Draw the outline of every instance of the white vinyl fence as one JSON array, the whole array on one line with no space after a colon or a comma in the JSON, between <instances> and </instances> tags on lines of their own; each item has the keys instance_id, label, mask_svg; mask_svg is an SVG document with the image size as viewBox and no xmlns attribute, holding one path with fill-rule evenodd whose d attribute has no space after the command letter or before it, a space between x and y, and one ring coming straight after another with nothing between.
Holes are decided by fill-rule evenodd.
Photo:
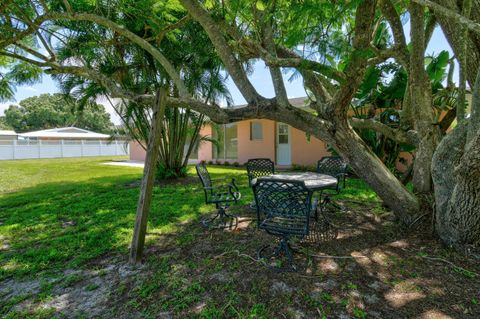
<instances>
[{"instance_id":1,"label":"white vinyl fence","mask_svg":"<svg viewBox=\"0 0 480 319\"><path fill-rule=\"evenodd\" d=\"M75 157L107 156L124 155L129 155L129 150L128 144L123 141L113 141L87 140L40 140L36 141L28 140L14 140L12 141L0 141L0 160L31 159L52 158Z\"/></svg>"}]
</instances>

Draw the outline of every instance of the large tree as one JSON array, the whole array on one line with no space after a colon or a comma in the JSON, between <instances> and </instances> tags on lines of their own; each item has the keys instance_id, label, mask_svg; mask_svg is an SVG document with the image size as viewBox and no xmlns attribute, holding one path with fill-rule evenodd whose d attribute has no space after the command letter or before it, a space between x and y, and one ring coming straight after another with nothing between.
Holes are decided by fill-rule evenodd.
<instances>
[{"instance_id":1,"label":"large tree","mask_svg":"<svg viewBox=\"0 0 480 319\"><path fill-rule=\"evenodd\" d=\"M61 127L73 126L98 132L109 132L113 130L113 125L110 120L110 114L107 113L103 105L92 102L80 105L75 101L67 98L61 94L44 94L27 98L19 102L19 105L10 105L5 112L5 123L18 132L23 132Z\"/></svg>"},{"instance_id":2,"label":"large tree","mask_svg":"<svg viewBox=\"0 0 480 319\"><path fill-rule=\"evenodd\" d=\"M372 128L399 142L414 144L417 148L413 179L415 192L430 194L432 190L431 175L431 160L440 137L432 108L432 88L424 67L425 48L436 23L424 6L434 7L434 1L412 0L408 6L388 0L334 1L313 0L300 4L294 1L249 1L243 0L199 2L195 0L182 0L184 18L196 21L210 39L202 45L212 47L247 102L247 106L233 109L221 108L192 94L185 81L184 70L166 55L162 45L156 46L157 40L175 29L182 33L183 19L174 18L167 26L156 23L158 19L155 9L177 3L173 1L158 1L122 2L123 15L147 15L140 23L145 33L132 32L131 25L126 25L108 10L98 10L102 6L80 1L24 1L20 4L7 1L2 8L1 30L9 36L0 42L0 55L56 74L73 74L93 81L113 97L153 104L155 92L133 92L120 85L117 80L81 60L58 61L54 47L47 39L69 37L68 24L75 23L87 27L99 26L118 36L110 45L115 45L116 41L133 43L152 57L175 87L176 94L170 94L165 102L170 106L191 108L219 123L225 123L254 118L264 118L287 123L333 145L350 164L357 174L368 182L404 225L412 225L422 214L419 197L407 190L387 168L355 131L353 127ZM403 66L408 76L408 84L401 112L401 126L394 128L375 120L349 120L348 110L365 78L367 69L393 58ZM311 93L311 107L314 113L295 108L289 103L281 72L292 68L302 74L306 89ZM257 59L263 60L269 68L275 94L275 98L266 98L260 95L248 77L248 64ZM433 10L461 30L466 29L478 34L480 24L444 6ZM402 15L407 12L411 20L411 43L407 43L402 24ZM386 30L392 34L393 42L384 44L376 42L377 34ZM468 204L467 213L475 217L479 209ZM478 170L475 159L464 158L474 165L474 173ZM56 26L60 22L66 22L62 29ZM474 197L474 188L466 193ZM475 144L468 154L475 154ZM387 22L390 28L379 28ZM37 39L35 47L31 38Z\"/></svg>"},{"instance_id":3,"label":"large tree","mask_svg":"<svg viewBox=\"0 0 480 319\"><path fill-rule=\"evenodd\" d=\"M212 46L203 46L208 38L199 25L186 16L183 8L180 4L172 2L168 6L154 8L151 15L122 15L124 11L132 10L131 3L127 2L114 8L99 5L96 9L99 12L108 11L112 20L119 24L127 26L129 31L140 37L150 39L153 46L168 58L174 68L182 72L182 79L189 93L199 99L209 103L219 102L224 99L231 103L231 98L225 84L226 77L222 70L222 65ZM131 42L122 40L119 35L100 25L93 26L85 24L57 21L57 27L68 27L69 36L64 38L63 45L57 49L56 55L61 63L66 63L73 60L80 61L94 71L112 79L124 90L134 94L154 95L160 86L167 87L169 96L175 97L179 95L172 80L168 76L159 62L154 59L152 55ZM159 148L157 177L164 178L185 176L188 159L200 143L211 139L200 135L200 130L206 124L205 116L188 108L170 107L167 103ZM146 148L152 115L149 101L122 99L119 103L111 103L122 119L126 134ZM65 93L84 101L93 101L100 96L109 96L108 91L95 82L80 76L68 74L57 76ZM149 19L154 19L157 28L167 27L165 32L158 34L151 30L145 30L144 25L149 23ZM182 32L168 32L172 18L182 28Z\"/></svg>"},{"instance_id":4,"label":"large tree","mask_svg":"<svg viewBox=\"0 0 480 319\"><path fill-rule=\"evenodd\" d=\"M0 130L13 130L13 128L9 125L6 123L5 118L4 116L0 116Z\"/></svg>"}]
</instances>

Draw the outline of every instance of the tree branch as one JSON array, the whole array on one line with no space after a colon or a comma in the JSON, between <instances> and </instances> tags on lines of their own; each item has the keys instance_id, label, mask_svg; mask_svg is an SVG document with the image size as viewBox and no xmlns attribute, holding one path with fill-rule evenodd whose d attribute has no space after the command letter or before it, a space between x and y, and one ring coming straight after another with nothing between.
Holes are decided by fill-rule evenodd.
<instances>
[{"instance_id":1,"label":"tree branch","mask_svg":"<svg viewBox=\"0 0 480 319\"><path fill-rule=\"evenodd\" d=\"M380 0L380 6L381 10L391 27L393 34L395 43L398 51L398 56L395 56L404 67L408 68L409 58L409 53L407 47L406 39L402 23L400 17L397 12L391 1L392 0Z\"/></svg>"},{"instance_id":2,"label":"tree branch","mask_svg":"<svg viewBox=\"0 0 480 319\"><path fill-rule=\"evenodd\" d=\"M319 114L324 112L327 103L331 102L332 96L337 89L324 77L314 73L313 71L306 69L299 69L300 74L301 73L305 83L305 86L312 91L316 99L316 104L315 102L314 108ZM289 59L302 59L299 55L292 50L280 47L276 47L280 58Z\"/></svg>"},{"instance_id":3,"label":"tree branch","mask_svg":"<svg viewBox=\"0 0 480 319\"><path fill-rule=\"evenodd\" d=\"M400 46L396 44L395 46L387 49L381 50L371 45L371 49L375 52L376 56L375 58L372 58L368 60L368 64L373 65L379 64L382 63L391 58L394 58L406 68L409 64L408 58L409 57L404 54L404 50Z\"/></svg>"},{"instance_id":4,"label":"tree branch","mask_svg":"<svg viewBox=\"0 0 480 319\"><path fill-rule=\"evenodd\" d=\"M40 25L47 21L53 20L89 21L97 24L116 32L134 43L152 55L162 66L174 82L181 96L188 96L189 94L187 89L177 71L164 55L147 41L128 30L123 26L119 25L112 21L104 17L93 14L84 13L71 15L67 13L49 13L38 17L32 24L36 27L30 26L24 31L19 33L18 35L6 40L0 41L0 49L12 44L25 37L37 31Z\"/></svg>"},{"instance_id":5,"label":"tree branch","mask_svg":"<svg viewBox=\"0 0 480 319\"><path fill-rule=\"evenodd\" d=\"M42 44L46 50L49 54L51 58L51 60L55 60L56 58L56 56L52 48L51 47L50 43L47 42L44 37L40 31L40 27L39 29L38 27L36 33ZM32 7L38 17L40 14L37 10L37 9L34 3L32 3ZM27 17L26 19L28 24L32 23L32 21Z\"/></svg>"},{"instance_id":6,"label":"tree branch","mask_svg":"<svg viewBox=\"0 0 480 319\"><path fill-rule=\"evenodd\" d=\"M400 129L396 129L382 123L373 119L367 119L351 118L350 121L351 126L358 129L371 129L382 134L400 144L405 144L418 145L418 136L416 131L411 130L406 132Z\"/></svg>"},{"instance_id":7,"label":"tree branch","mask_svg":"<svg viewBox=\"0 0 480 319\"><path fill-rule=\"evenodd\" d=\"M437 20L435 16L435 15L432 14L428 17L425 29L425 48L427 48L432 36L435 29L437 25Z\"/></svg>"},{"instance_id":8,"label":"tree branch","mask_svg":"<svg viewBox=\"0 0 480 319\"><path fill-rule=\"evenodd\" d=\"M207 33L209 37L216 49L225 66L232 78L238 88L249 104L250 103L255 104L264 98L259 95L248 78L242 65L236 57L234 52L227 42L224 36L218 27L218 25L212 18L208 12L195 0L179 0L193 18L199 22Z\"/></svg>"},{"instance_id":9,"label":"tree branch","mask_svg":"<svg viewBox=\"0 0 480 319\"><path fill-rule=\"evenodd\" d=\"M67 12L70 14L73 14L74 13L70 4L68 0L63 0L63 3Z\"/></svg>"},{"instance_id":10,"label":"tree branch","mask_svg":"<svg viewBox=\"0 0 480 319\"><path fill-rule=\"evenodd\" d=\"M162 41L165 36L165 35L174 30L178 29L182 27L188 22L191 20L191 17L188 13L187 15L183 17L176 22L171 24L164 28L165 29L160 30L158 34L152 37L146 39L146 41L150 41L155 40L158 44Z\"/></svg>"},{"instance_id":11,"label":"tree branch","mask_svg":"<svg viewBox=\"0 0 480 319\"><path fill-rule=\"evenodd\" d=\"M352 43L354 49L351 55L345 71L346 77L345 85L342 85L334 97L335 114L340 122L346 121L348 109L355 93L363 78L368 60L367 59L369 49L372 35L375 17L376 1L372 0L361 1L357 8L355 19L355 34Z\"/></svg>"},{"instance_id":12,"label":"tree branch","mask_svg":"<svg viewBox=\"0 0 480 319\"><path fill-rule=\"evenodd\" d=\"M279 67L270 65L269 68L274 88L275 94L277 98L279 103L283 106L288 106L289 103L281 71ZM276 46L273 39L273 31L272 24L274 20L272 18L268 18L269 14L261 13L263 14L259 14L261 21L263 25L262 31L263 35L263 41L266 48L270 53L273 57L277 57Z\"/></svg>"},{"instance_id":13,"label":"tree branch","mask_svg":"<svg viewBox=\"0 0 480 319\"><path fill-rule=\"evenodd\" d=\"M22 44L23 43L15 43L14 45L25 51L34 56L40 59L45 61L49 61L50 59L42 54L32 49L27 46Z\"/></svg>"},{"instance_id":14,"label":"tree branch","mask_svg":"<svg viewBox=\"0 0 480 319\"><path fill-rule=\"evenodd\" d=\"M4 56L19 60L26 62L39 67L48 67L48 63L47 62L43 62L31 59L26 57L12 52L6 51L0 51L0 56Z\"/></svg>"},{"instance_id":15,"label":"tree branch","mask_svg":"<svg viewBox=\"0 0 480 319\"><path fill-rule=\"evenodd\" d=\"M453 20L459 24L467 28L467 29L480 35L480 24L465 17L461 15L456 12L442 6L429 0L410 0L416 3L430 8L437 14Z\"/></svg>"},{"instance_id":16,"label":"tree branch","mask_svg":"<svg viewBox=\"0 0 480 319\"><path fill-rule=\"evenodd\" d=\"M265 55L264 57L266 62L268 66L285 67L294 67L303 70L307 70L314 71L326 76L335 80L341 84L345 83L346 78L344 74L330 66L314 61L305 59L300 57L294 58L277 58L271 55Z\"/></svg>"}]
</instances>

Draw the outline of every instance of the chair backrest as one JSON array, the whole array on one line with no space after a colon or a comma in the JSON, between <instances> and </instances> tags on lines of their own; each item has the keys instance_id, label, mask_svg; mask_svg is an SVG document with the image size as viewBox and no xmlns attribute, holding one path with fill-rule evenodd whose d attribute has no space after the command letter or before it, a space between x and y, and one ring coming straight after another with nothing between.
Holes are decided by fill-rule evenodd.
<instances>
[{"instance_id":1,"label":"chair backrest","mask_svg":"<svg viewBox=\"0 0 480 319\"><path fill-rule=\"evenodd\" d=\"M322 157L317 163L317 173L325 174L328 175L336 177L337 175L346 173L347 165L345 161L341 157L337 156L328 156L326 157Z\"/></svg>"},{"instance_id":2,"label":"chair backrest","mask_svg":"<svg viewBox=\"0 0 480 319\"><path fill-rule=\"evenodd\" d=\"M200 163L196 165L197 176L198 175L204 188L208 188L212 187L212 184L210 176L208 171L205 165Z\"/></svg>"},{"instance_id":3,"label":"chair backrest","mask_svg":"<svg viewBox=\"0 0 480 319\"><path fill-rule=\"evenodd\" d=\"M274 166L274 162L267 158L258 158L254 159L249 159L246 166L247 172L249 179L250 183L252 179L264 176L268 176L274 174L275 172Z\"/></svg>"},{"instance_id":4,"label":"chair backrest","mask_svg":"<svg viewBox=\"0 0 480 319\"><path fill-rule=\"evenodd\" d=\"M257 209L257 216L260 223L260 216L271 217L279 217L305 220L308 230L308 221L311 209L311 203L312 193L305 185L303 181L280 180L263 178L259 178L254 186L253 186Z\"/></svg>"}]
</instances>

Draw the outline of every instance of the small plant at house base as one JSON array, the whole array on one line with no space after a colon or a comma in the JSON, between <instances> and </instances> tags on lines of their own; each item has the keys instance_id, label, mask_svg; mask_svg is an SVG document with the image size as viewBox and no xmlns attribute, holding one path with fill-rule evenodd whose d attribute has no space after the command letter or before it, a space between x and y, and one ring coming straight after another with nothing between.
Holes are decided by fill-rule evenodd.
<instances>
[{"instance_id":1,"label":"small plant at house base","mask_svg":"<svg viewBox=\"0 0 480 319\"><path fill-rule=\"evenodd\" d=\"M224 163L224 166L230 166L230 163L228 161L224 161L223 165Z\"/></svg>"},{"instance_id":2,"label":"small plant at house base","mask_svg":"<svg viewBox=\"0 0 480 319\"><path fill-rule=\"evenodd\" d=\"M235 167L239 167L240 166L239 162L234 162L233 165Z\"/></svg>"},{"instance_id":3,"label":"small plant at house base","mask_svg":"<svg viewBox=\"0 0 480 319\"><path fill-rule=\"evenodd\" d=\"M201 160L200 162L202 165L206 165L206 161L205 160Z\"/></svg>"},{"instance_id":4,"label":"small plant at house base","mask_svg":"<svg viewBox=\"0 0 480 319\"><path fill-rule=\"evenodd\" d=\"M173 179L185 177L187 176L187 167L173 168L168 168L163 165L164 164L159 164L156 171L156 179L159 180Z\"/></svg>"},{"instance_id":5,"label":"small plant at house base","mask_svg":"<svg viewBox=\"0 0 480 319\"><path fill-rule=\"evenodd\" d=\"M208 165L213 165L215 163L212 161L208 161Z\"/></svg>"},{"instance_id":6,"label":"small plant at house base","mask_svg":"<svg viewBox=\"0 0 480 319\"><path fill-rule=\"evenodd\" d=\"M221 165L222 163L218 160L214 163L217 165Z\"/></svg>"}]
</instances>

